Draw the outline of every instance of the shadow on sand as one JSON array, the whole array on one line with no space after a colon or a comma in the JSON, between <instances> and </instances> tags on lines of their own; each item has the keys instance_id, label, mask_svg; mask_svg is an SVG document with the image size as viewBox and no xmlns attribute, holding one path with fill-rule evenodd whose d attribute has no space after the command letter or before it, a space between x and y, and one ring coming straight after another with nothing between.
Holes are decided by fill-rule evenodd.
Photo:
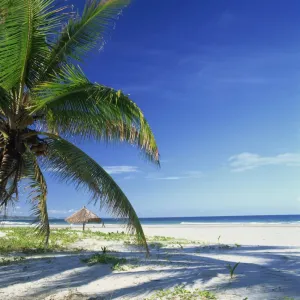
<instances>
[{"instance_id":1,"label":"shadow on sand","mask_svg":"<svg viewBox=\"0 0 300 300\"><path fill-rule=\"evenodd\" d=\"M113 272L109 265L99 265L88 266L80 260L82 255L87 256L96 252L68 253L52 253L42 258L38 256L30 256L23 262L0 267L0 300L4 299L1 295L5 295L5 288L14 286L22 288L25 282L24 293L20 290L14 299L43 299L48 295L53 295L60 291L76 289L92 284L94 289L92 295L90 290L85 287L85 291L92 297L105 297L105 299L113 299L125 297L129 299L143 299L155 290L171 288L179 284L184 284L192 288L197 287L213 291L219 299L243 299L247 297L252 300L273 299L284 299L284 297L293 297L293 299L300 299L300 249L296 248L266 246L260 247L247 246L224 249L218 246L202 247L197 245L180 248L168 248L152 249L150 258L146 259L143 253L127 247L126 251L118 252L116 256L139 259L137 268L122 272ZM230 280L227 267L228 264L232 265L240 261L234 280ZM134 283L125 285L118 284L122 278L138 278ZM113 288L109 289L102 288L108 280L113 283ZM95 287L99 286L98 291Z\"/></svg>"}]
</instances>

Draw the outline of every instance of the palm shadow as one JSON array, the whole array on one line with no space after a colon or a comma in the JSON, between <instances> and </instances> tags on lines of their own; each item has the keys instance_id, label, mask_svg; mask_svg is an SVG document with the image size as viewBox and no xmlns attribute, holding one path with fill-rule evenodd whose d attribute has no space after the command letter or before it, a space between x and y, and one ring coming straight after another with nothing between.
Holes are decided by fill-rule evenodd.
<instances>
[{"instance_id":1,"label":"palm shadow","mask_svg":"<svg viewBox=\"0 0 300 300\"><path fill-rule=\"evenodd\" d=\"M224 249L218 249L215 245L202 247L198 246L187 246L182 249L169 247L152 249L150 258L146 259L143 253L137 247L129 247L116 255L128 258L138 258L139 262L137 268L122 273L128 277L132 276L141 278L141 282L123 287L114 286L113 289L94 295L107 297L111 299L125 297L143 299L155 290L172 288L180 283L191 287L195 286L214 291L218 294L243 293L248 289L252 299L277 299L275 297L296 297L300 295L300 254L299 249L295 248L267 246L259 247L247 246ZM47 258L30 257L23 263L14 264L0 267L0 289L22 283L33 283L40 280L45 280L48 284L39 285L26 293L27 299L42 299L47 295L54 294L63 290L78 288L97 281L101 286L101 281L108 278L113 282L119 278L121 272L112 272L110 265L100 265L88 266L81 261L81 255L87 256L96 252L87 251L80 254L76 253L63 253L49 254ZM236 271L237 276L232 280L230 280L227 267L228 263L232 265L239 261L241 262Z\"/></svg>"}]
</instances>

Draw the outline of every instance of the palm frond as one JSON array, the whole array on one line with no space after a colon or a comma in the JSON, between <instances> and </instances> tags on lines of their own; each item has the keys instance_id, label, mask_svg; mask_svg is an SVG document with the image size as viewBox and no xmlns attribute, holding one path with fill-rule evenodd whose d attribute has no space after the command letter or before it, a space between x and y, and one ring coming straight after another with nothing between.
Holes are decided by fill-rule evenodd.
<instances>
[{"instance_id":1,"label":"palm frond","mask_svg":"<svg viewBox=\"0 0 300 300\"><path fill-rule=\"evenodd\" d=\"M0 84L7 89L10 89L18 84L21 84L19 93L23 93L24 84L30 87L39 78L41 70L49 56L50 52L47 41L47 37L53 35L53 30L59 26L63 15L57 13L62 9L56 8L54 4L55 0L1 0L2 19L0 26Z\"/></svg>"},{"instance_id":2,"label":"palm frond","mask_svg":"<svg viewBox=\"0 0 300 300\"><path fill-rule=\"evenodd\" d=\"M0 113L6 118L7 118L11 115L14 101L10 94L3 88L0 85Z\"/></svg>"},{"instance_id":3,"label":"palm frond","mask_svg":"<svg viewBox=\"0 0 300 300\"><path fill-rule=\"evenodd\" d=\"M91 200L96 201L94 202L100 201L101 207L105 206L110 213L117 217L128 218L128 229L136 234L138 241L142 243L146 248L148 250L146 239L141 225L137 215L134 209L124 193L107 172L91 158L81 150L62 138L61 138L52 134L41 133L48 136L46 139L47 145L47 153L43 161L43 165L45 169L51 168L55 170L54 175L61 182L65 182L69 184L74 184L78 190L83 190L88 191L91 195Z\"/></svg>"},{"instance_id":4,"label":"palm frond","mask_svg":"<svg viewBox=\"0 0 300 300\"><path fill-rule=\"evenodd\" d=\"M10 151L6 151L3 155L1 160L0 171L0 207L6 207L9 202L13 202L13 194L18 198L18 185L20 180L21 180L23 168L23 159L21 155L17 155Z\"/></svg>"},{"instance_id":5,"label":"palm frond","mask_svg":"<svg viewBox=\"0 0 300 300\"><path fill-rule=\"evenodd\" d=\"M158 150L154 136L148 123L139 107L125 95L120 91L98 84L91 83L85 76L80 69L73 67L64 67L59 75L51 82L42 83L34 89L32 114L38 114L45 115L46 122L48 129L54 132L58 132L66 137L71 136L78 136L82 138L87 138L124 141L137 145L143 152L149 160L154 162L159 163L159 157Z\"/></svg>"},{"instance_id":6,"label":"palm frond","mask_svg":"<svg viewBox=\"0 0 300 300\"><path fill-rule=\"evenodd\" d=\"M37 224L37 229L40 234L44 236L45 240L45 245L48 245L48 243L50 232L49 220L48 216L47 207L47 185L45 179L36 159L34 155L27 150L25 157L25 165L23 175L29 182L29 187L31 191L29 195L29 199L33 206L33 213L36 217L35 221L38 225Z\"/></svg>"},{"instance_id":7,"label":"palm frond","mask_svg":"<svg viewBox=\"0 0 300 300\"><path fill-rule=\"evenodd\" d=\"M20 58L22 50L23 42L23 31L22 24L24 21L26 12L25 7L25 1L19 0L14 1L8 0L0 0L2 15L0 29L0 85L8 89L9 89L17 83L20 78L21 70L20 62Z\"/></svg>"},{"instance_id":8,"label":"palm frond","mask_svg":"<svg viewBox=\"0 0 300 300\"><path fill-rule=\"evenodd\" d=\"M69 21L60 35L52 50L51 56L44 71L44 79L47 79L47 76L52 75L59 69L62 63L67 62L74 59L80 61L86 53L96 46L102 47L105 41L105 35L109 33L114 27L115 23L123 9L130 1L128 0L109 0L105 1L95 0L87 0L85 6L82 16L71 19Z\"/></svg>"}]
</instances>

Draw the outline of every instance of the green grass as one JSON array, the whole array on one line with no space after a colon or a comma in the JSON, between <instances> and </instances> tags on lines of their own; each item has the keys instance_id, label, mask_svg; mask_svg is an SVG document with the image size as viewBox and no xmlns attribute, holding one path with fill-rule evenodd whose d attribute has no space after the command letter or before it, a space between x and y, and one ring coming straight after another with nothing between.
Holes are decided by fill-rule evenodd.
<instances>
[{"instance_id":1,"label":"green grass","mask_svg":"<svg viewBox=\"0 0 300 300\"><path fill-rule=\"evenodd\" d=\"M124 264L117 263L117 264L112 266L112 270L115 271L128 271L132 269L134 269L138 267L138 265L131 264L127 264L123 265Z\"/></svg>"},{"instance_id":2,"label":"green grass","mask_svg":"<svg viewBox=\"0 0 300 300\"><path fill-rule=\"evenodd\" d=\"M1 228L0 232L6 233L6 235L0 238L0 253L4 254L12 252L35 253L41 253L54 251L59 250L65 250L67 245L78 240L78 236L76 231L66 229L52 230L50 235L49 246L45 249L42 238L36 234L34 228L24 227L18 227L16 228Z\"/></svg>"},{"instance_id":3,"label":"green grass","mask_svg":"<svg viewBox=\"0 0 300 300\"><path fill-rule=\"evenodd\" d=\"M186 289L183 285L178 285L172 289L162 290L158 291L153 295L150 298L146 298L146 300L174 300L172 299L181 300L215 300L217 299L214 294L208 291L202 291L198 289L190 290Z\"/></svg>"},{"instance_id":4,"label":"green grass","mask_svg":"<svg viewBox=\"0 0 300 300\"><path fill-rule=\"evenodd\" d=\"M111 264L113 271L116 267L116 270L122 264L126 263L127 261L127 259L125 258L121 258L107 254L102 254L104 253L98 254L98 253L86 258L81 259L81 260L89 265L100 264Z\"/></svg>"},{"instance_id":5,"label":"green grass","mask_svg":"<svg viewBox=\"0 0 300 300\"><path fill-rule=\"evenodd\" d=\"M119 232L115 233L116 232L105 233L98 231L94 232L90 230L87 230L83 233L82 238L96 238L101 240L116 241L121 241L126 245L138 245L138 243L134 235L127 234L123 232ZM185 239L178 239L170 237L160 236L148 236L147 241L150 247L155 248L160 248L171 245L175 245L194 244L201 244L201 242L194 241L190 241Z\"/></svg>"},{"instance_id":6,"label":"green grass","mask_svg":"<svg viewBox=\"0 0 300 300\"><path fill-rule=\"evenodd\" d=\"M113 233L115 232L108 233L104 233L100 231L95 231L87 230L83 232L81 231L69 229L55 229L51 230L50 238L48 247L45 249L42 238L38 236L33 227L22 227L10 228L6 227L4 228L0 228L0 232L7 234L0 238L0 254L3 254L13 252L20 252L28 254L49 252L56 251L65 251L70 244L86 238L90 238L108 241L117 241L122 242L127 245L138 245L135 236L121 232ZM171 237L157 236L147 237L148 244L153 248L159 249L163 247L172 246L180 246L181 250L185 244L200 244L200 242L193 242L183 239L176 239ZM108 250L104 248L104 252L107 251ZM80 251L83 249L77 249Z\"/></svg>"},{"instance_id":7,"label":"green grass","mask_svg":"<svg viewBox=\"0 0 300 300\"><path fill-rule=\"evenodd\" d=\"M82 262L86 263L91 266L91 265L100 264L110 264L113 271L127 271L135 268L139 266L138 265L133 263L137 263L138 259L134 259L130 260L133 264L127 264L128 260L125 258L113 256L106 253L98 253L86 258L81 259Z\"/></svg>"},{"instance_id":8,"label":"green grass","mask_svg":"<svg viewBox=\"0 0 300 300\"><path fill-rule=\"evenodd\" d=\"M185 239L178 239L170 237L160 236L150 236L152 237L147 237L147 240L150 244L151 242L160 243L164 245L176 245L193 244L197 244L202 243L197 241L192 241Z\"/></svg>"}]
</instances>

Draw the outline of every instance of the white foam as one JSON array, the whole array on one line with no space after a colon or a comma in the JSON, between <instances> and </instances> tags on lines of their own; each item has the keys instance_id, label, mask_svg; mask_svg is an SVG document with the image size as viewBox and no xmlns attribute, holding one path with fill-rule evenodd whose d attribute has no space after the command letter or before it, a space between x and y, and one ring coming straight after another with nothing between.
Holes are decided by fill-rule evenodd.
<instances>
[{"instance_id":1,"label":"white foam","mask_svg":"<svg viewBox=\"0 0 300 300\"><path fill-rule=\"evenodd\" d=\"M22 222L6 221L0 221L0 225L31 225L31 223L27 222Z\"/></svg>"},{"instance_id":2,"label":"white foam","mask_svg":"<svg viewBox=\"0 0 300 300\"><path fill-rule=\"evenodd\" d=\"M275 222L262 221L258 222L182 222L179 224L184 225L235 225L244 224L242 225L253 224L258 224L256 225L263 224L275 225L282 224L299 224L300 222L300 221L281 221Z\"/></svg>"}]
</instances>

